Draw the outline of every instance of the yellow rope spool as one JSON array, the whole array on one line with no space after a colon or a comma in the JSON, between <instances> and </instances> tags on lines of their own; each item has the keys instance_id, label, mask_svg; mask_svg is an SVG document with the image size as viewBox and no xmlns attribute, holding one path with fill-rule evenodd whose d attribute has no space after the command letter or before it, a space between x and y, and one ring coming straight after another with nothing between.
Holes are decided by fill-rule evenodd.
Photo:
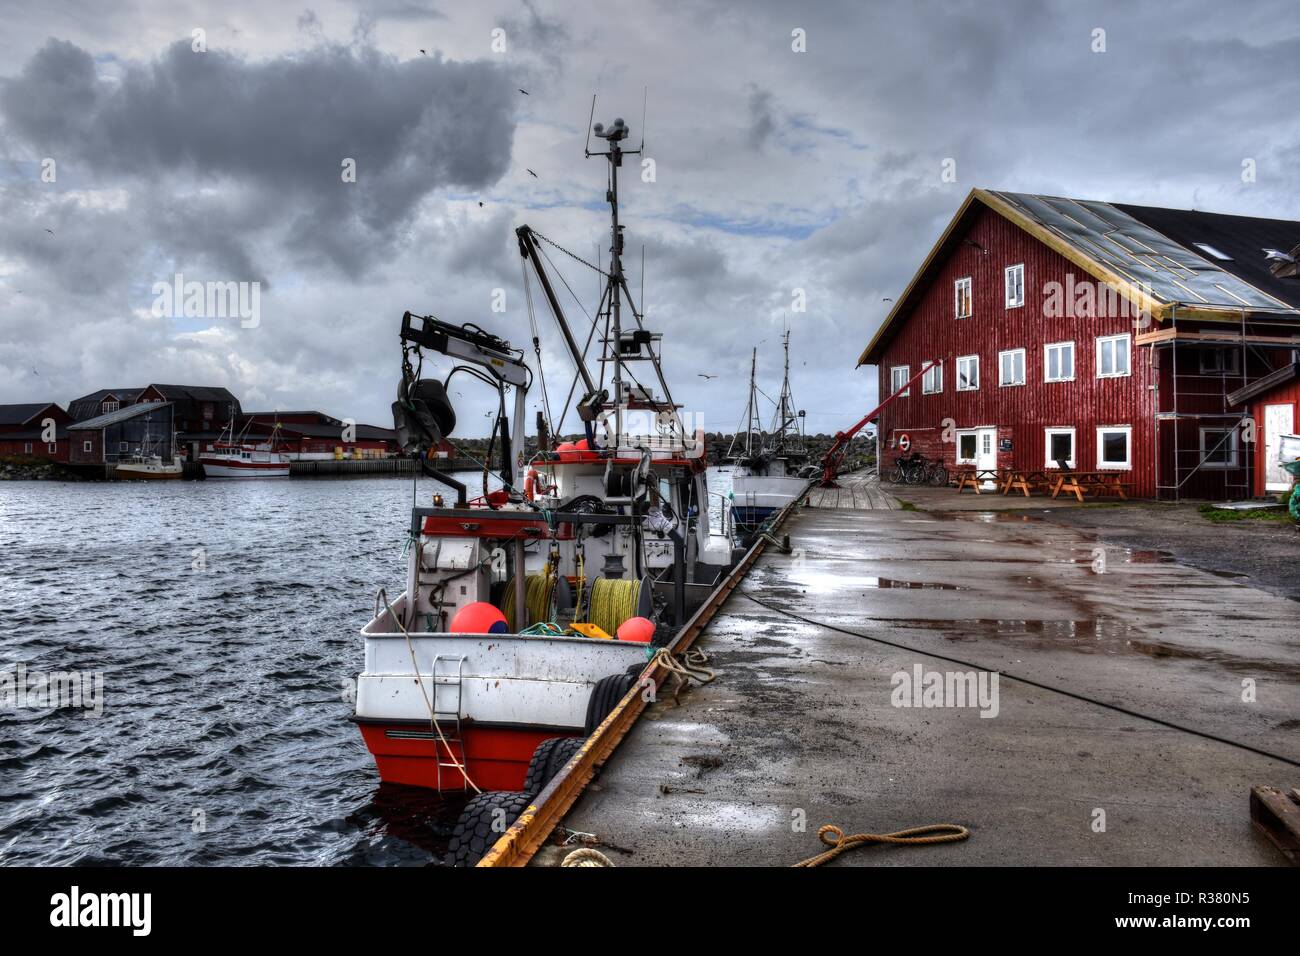
<instances>
[{"instance_id":1,"label":"yellow rope spool","mask_svg":"<svg viewBox=\"0 0 1300 956\"><path fill-rule=\"evenodd\" d=\"M524 627L543 622L548 622L553 618L551 610L556 579L553 573L527 575L525 583L527 621ZM506 617L508 629L512 632L520 630L515 621L515 579L513 575L508 581L499 607Z\"/></svg>"},{"instance_id":2,"label":"yellow rope spool","mask_svg":"<svg viewBox=\"0 0 1300 956\"><path fill-rule=\"evenodd\" d=\"M639 580L600 578L595 581L591 589L589 622L599 627L610 635L615 635L620 625L630 618L636 615L640 596L641 584Z\"/></svg>"}]
</instances>

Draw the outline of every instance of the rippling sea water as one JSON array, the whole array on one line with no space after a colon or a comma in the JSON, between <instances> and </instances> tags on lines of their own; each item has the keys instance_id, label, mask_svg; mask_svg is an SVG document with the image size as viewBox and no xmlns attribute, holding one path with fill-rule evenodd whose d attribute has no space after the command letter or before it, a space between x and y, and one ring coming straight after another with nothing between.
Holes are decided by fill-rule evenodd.
<instances>
[{"instance_id":1,"label":"rippling sea water","mask_svg":"<svg viewBox=\"0 0 1300 956\"><path fill-rule=\"evenodd\" d=\"M412 497L412 482L393 478L122 483L0 482L0 670L103 673L103 711L97 718L75 709L0 709L0 864L413 865L439 863L462 800L381 784L355 725L345 687L362 666L359 629L370 618L379 586L394 594L402 588L402 550ZM710 490L725 492L730 475L711 469ZM422 480L418 495L426 501L435 486Z\"/></svg>"}]
</instances>

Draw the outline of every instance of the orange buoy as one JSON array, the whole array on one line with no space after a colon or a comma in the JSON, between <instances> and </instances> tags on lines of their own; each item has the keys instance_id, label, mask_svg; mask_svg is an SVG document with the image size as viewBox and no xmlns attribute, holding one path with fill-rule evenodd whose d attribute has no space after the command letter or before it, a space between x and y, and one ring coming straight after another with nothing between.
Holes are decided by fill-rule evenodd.
<instances>
[{"instance_id":1,"label":"orange buoy","mask_svg":"<svg viewBox=\"0 0 1300 956\"><path fill-rule=\"evenodd\" d=\"M617 638L622 641L642 643L650 643L654 637L655 629L654 623L645 617L631 617L622 623L617 630Z\"/></svg>"},{"instance_id":2,"label":"orange buoy","mask_svg":"<svg viewBox=\"0 0 1300 956\"><path fill-rule=\"evenodd\" d=\"M450 633L479 634L506 633L509 629L505 615L495 606L486 602L473 602L458 610L451 621Z\"/></svg>"}]
</instances>

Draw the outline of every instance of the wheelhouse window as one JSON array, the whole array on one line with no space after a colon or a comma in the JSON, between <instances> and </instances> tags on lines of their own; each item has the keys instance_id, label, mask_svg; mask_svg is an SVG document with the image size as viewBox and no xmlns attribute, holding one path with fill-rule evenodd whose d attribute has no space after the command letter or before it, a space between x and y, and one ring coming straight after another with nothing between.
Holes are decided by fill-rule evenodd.
<instances>
[{"instance_id":1,"label":"wheelhouse window","mask_svg":"<svg viewBox=\"0 0 1300 956\"><path fill-rule=\"evenodd\" d=\"M1237 432L1235 428L1201 428L1199 432L1202 467L1209 469L1223 469L1239 467L1238 455Z\"/></svg>"},{"instance_id":2,"label":"wheelhouse window","mask_svg":"<svg viewBox=\"0 0 1300 956\"><path fill-rule=\"evenodd\" d=\"M972 281L969 276L955 280L955 317L959 319L971 317L972 312Z\"/></svg>"},{"instance_id":3,"label":"wheelhouse window","mask_svg":"<svg viewBox=\"0 0 1300 956\"><path fill-rule=\"evenodd\" d=\"M1126 470L1131 468L1131 426L1102 426L1097 429L1097 466L1099 470Z\"/></svg>"},{"instance_id":4,"label":"wheelhouse window","mask_svg":"<svg viewBox=\"0 0 1300 956\"><path fill-rule=\"evenodd\" d=\"M1060 468L1062 463L1069 468L1075 467L1075 429L1071 427L1045 428L1045 468Z\"/></svg>"},{"instance_id":5,"label":"wheelhouse window","mask_svg":"<svg viewBox=\"0 0 1300 956\"><path fill-rule=\"evenodd\" d=\"M1070 381L1074 379L1074 342L1069 342L1045 344L1044 381L1050 382Z\"/></svg>"},{"instance_id":6,"label":"wheelhouse window","mask_svg":"<svg viewBox=\"0 0 1300 956\"><path fill-rule=\"evenodd\" d=\"M910 379L910 366L905 365L891 367L891 395L898 393L902 397L907 397L910 393L910 387L899 393L899 389L906 385Z\"/></svg>"},{"instance_id":7,"label":"wheelhouse window","mask_svg":"<svg viewBox=\"0 0 1300 956\"><path fill-rule=\"evenodd\" d=\"M975 355L958 357L956 361L957 375L957 391L973 391L979 389L979 357Z\"/></svg>"},{"instance_id":8,"label":"wheelhouse window","mask_svg":"<svg viewBox=\"0 0 1300 956\"><path fill-rule=\"evenodd\" d=\"M999 352L999 386L1016 386L1025 384L1025 360L1026 352L1024 348Z\"/></svg>"},{"instance_id":9,"label":"wheelhouse window","mask_svg":"<svg viewBox=\"0 0 1300 956\"><path fill-rule=\"evenodd\" d=\"M922 376L922 388L923 394L930 394L941 393L943 389L943 373L942 362L931 362Z\"/></svg>"},{"instance_id":10,"label":"wheelhouse window","mask_svg":"<svg viewBox=\"0 0 1300 956\"><path fill-rule=\"evenodd\" d=\"M1024 264L1018 264L1006 268L1004 273L1005 281L1005 304L1007 308L1020 307L1024 305Z\"/></svg>"},{"instance_id":11,"label":"wheelhouse window","mask_svg":"<svg viewBox=\"0 0 1300 956\"><path fill-rule=\"evenodd\" d=\"M1130 354L1131 338L1128 333L1097 338L1096 372L1097 378L1120 377L1129 376L1131 372Z\"/></svg>"}]
</instances>

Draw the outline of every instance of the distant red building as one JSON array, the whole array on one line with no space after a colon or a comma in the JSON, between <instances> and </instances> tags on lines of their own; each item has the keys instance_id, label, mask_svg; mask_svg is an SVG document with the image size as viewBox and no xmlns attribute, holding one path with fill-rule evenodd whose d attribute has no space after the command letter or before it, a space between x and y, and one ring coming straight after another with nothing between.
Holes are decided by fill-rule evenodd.
<instances>
[{"instance_id":1,"label":"distant red building","mask_svg":"<svg viewBox=\"0 0 1300 956\"><path fill-rule=\"evenodd\" d=\"M392 430L365 424L348 422L317 411L247 412L238 427L242 430L247 424L249 436L267 437L278 424L279 450L298 460L319 460L340 457L387 457L398 452L395 434Z\"/></svg>"},{"instance_id":2,"label":"distant red building","mask_svg":"<svg viewBox=\"0 0 1300 956\"><path fill-rule=\"evenodd\" d=\"M1258 468L1246 424L1251 409L1229 396L1290 362L1300 347L1300 278L1271 266L1300 254L1300 223L976 190L969 195L858 360L878 367L881 398L900 393L877 418L881 462L888 467L904 445L955 466L1052 470L1059 459L1075 470L1121 472L1136 497L1236 498L1256 493ZM903 387L932 362L935 368Z\"/></svg>"},{"instance_id":3,"label":"distant red building","mask_svg":"<svg viewBox=\"0 0 1300 956\"><path fill-rule=\"evenodd\" d=\"M69 458L69 440L66 426L73 420L71 415L55 402L0 405L0 456L23 456L66 462Z\"/></svg>"}]
</instances>

